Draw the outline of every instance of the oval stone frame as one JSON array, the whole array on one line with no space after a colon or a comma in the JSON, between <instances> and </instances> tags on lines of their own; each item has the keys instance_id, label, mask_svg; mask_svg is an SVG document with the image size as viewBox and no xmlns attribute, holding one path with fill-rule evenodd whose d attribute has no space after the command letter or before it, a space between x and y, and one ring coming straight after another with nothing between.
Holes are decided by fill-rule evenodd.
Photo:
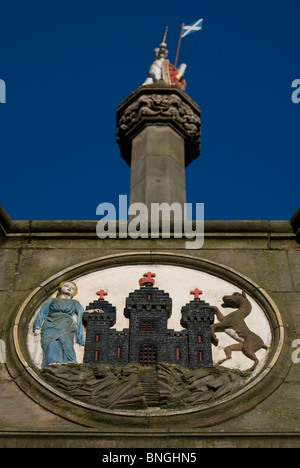
<instances>
[{"instance_id":1,"label":"oval stone frame","mask_svg":"<svg viewBox=\"0 0 300 468\"><path fill-rule=\"evenodd\" d=\"M134 253L125 253L107 256L87 261L63 270L38 286L27 298L18 311L11 329L11 338L7 355L7 367L15 382L25 393L37 403L51 412L71 421L87 427L99 427L104 423L120 427L132 424L136 427L169 428L179 423L181 429L194 427L199 428L214 425L249 411L266 398L281 384L289 369L286 363L290 361L289 350L285 343L285 334L283 322L278 308L266 291L247 277L228 267L212 261L180 254L161 252L142 251ZM265 367L240 391L212 403L179 410L110 410L87 404L69 397L44 381L39 375L32 362L26 343L29 323L38 307L54 292L61 281L74 281L83 275L114 267L139 264L152 266L150 264L170 265L183 267L204 272L227 281L242 289L258 303L267 317L272 333L272 344Z\"/></svg>"}]
</instances>

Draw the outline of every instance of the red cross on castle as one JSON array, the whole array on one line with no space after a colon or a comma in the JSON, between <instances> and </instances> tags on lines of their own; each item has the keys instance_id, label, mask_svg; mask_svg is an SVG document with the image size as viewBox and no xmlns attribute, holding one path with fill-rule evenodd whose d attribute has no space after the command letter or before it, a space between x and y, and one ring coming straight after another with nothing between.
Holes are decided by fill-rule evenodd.
<instances>
[{"instance_id":1,"label":"red cross on castle","mask_svg":"<svg viewBox=\"0 0 300 468\"><path fill-rule=\"evenodd\" d=\"M155 281L153 278L157 276L156 275L155 273L148 272L143 275L143 277L139 281L140 286L147 285L154 285Z\"/></svg>"},{"instance_id":2,"label":"red cross on castle","mask_svg":"<svg viewBox=\"0 0 300 468\"><path fill-rule=\"evenodd\" d=\"M107 292L106 292L102 289L99 291L95 293L100 297L98 298L103 299L106 294L107 296Z\"/></svg>"},{"instance_id":3,"label":"red cross on castle","mask_svg":"<svg viewBox=\"0 0 300 468\"><path fill-rule=\"evenodd\" d=\"M204 293L203 292L197 288L195 290L190 292L190 294L194 294L195 295L195 299L198 299L200 294Z\"/></svg>"}]
</instances>

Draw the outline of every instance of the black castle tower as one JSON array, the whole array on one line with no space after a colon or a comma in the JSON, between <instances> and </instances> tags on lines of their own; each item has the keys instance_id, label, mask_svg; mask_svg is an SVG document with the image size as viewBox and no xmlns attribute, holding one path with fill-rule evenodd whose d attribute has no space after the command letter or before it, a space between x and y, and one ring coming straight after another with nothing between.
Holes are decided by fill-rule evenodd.
<instances>
[{"instance_id":1,"label":"black castle tower","mask_svg":"<svg viewBox=\"0 0 300 468\"><path fill-rule=\"evenodd\" d=\"M83 362L93 364L108 364L110 363L124 365L128 364L128 330L124 330L120 333L110 329L116 322L116 308L106 301L103 296L107 294L103 289L97 293L100 296L99 299L90 304L86 307L86 311L83 315L83 323L86 328L86 338Z\"/></svg>"},{"instance_id":2,"label":"black castle tower","mask_svg":"<svg viewBox=\"0 0 300 468\"><path fill-rule=\"evenodd\" d=\"M148 272L140 280L140 289L134 291L127 296L124 312L125 317L129 319L129 328L122 331L111 329L116 320L116 309L102 297L106 294L103 290L97 293L101 297L87 307L83 317L83 323L86 328L86 339L84 357L84 363L124 365L130 362L137 362L142 366L154 366L159 362L182 365L193 368L213 366L210 327L214 320L214 313L207 303L199 299L200 291L196 289L193 293L196 297L181 309L182 315L181 324L185 329L178 332L167 328L167 324L172 312L172 300L167 293L154 286L154 273Z\"/></svg>"}]
</instances>

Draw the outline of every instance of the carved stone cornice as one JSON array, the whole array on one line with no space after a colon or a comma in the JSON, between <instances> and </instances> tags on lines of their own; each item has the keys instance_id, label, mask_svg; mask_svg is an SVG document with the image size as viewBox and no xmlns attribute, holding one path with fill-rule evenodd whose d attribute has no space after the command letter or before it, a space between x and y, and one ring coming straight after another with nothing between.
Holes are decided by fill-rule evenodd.
<instances>
[{"instance_id":1,"label":"carved stone cornice","mask_svg":"<svg viewBox=\"0 0 300 468\"><path fill-rule=\"evenodd\" d=\"M296 240L300 245L300 205L298 208L291 219L291 225L293 229L293 231L296 235Z\"/></svg>"},{"instance_id":2,"label":"carved stone cornice","mask_svg":"<svg viewBox=\"0 0 300 468\"><path fill-rule=\"evenodd\" d=\"M121 155L130 166L131 162L131 146L132 140L145 126L152 125L165 125L170 126L184 138L185 142L185 164L186 166L199 156L200 152L200 129L201 125L200 116L200 109L198 105L190 99L188 95L175 86L170 86L161 81L154 84L142 86L132 93L119 105L117 113L117 141L121 150Z\"/></svg>"},{"instance_id":3,"label":"carved stone cornice","mask_svg":"<svg viewBox=\"0 0 300 468\"><path fill-rule=\"evenodd\" d=\"M6 235L10 230L12 222L12 221L10 217L4 208L0 204L0 239L6 236Z\"/></svg>"}]
</instances>

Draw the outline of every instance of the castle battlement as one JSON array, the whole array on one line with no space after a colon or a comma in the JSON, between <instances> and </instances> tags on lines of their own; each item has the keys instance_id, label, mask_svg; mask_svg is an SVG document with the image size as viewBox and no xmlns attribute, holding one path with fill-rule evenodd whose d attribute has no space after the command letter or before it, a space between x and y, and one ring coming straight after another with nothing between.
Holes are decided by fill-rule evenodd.
<instances>
[{"instance_id":1,"label":"castle battlement","mask_svg":"<svg viewBox=\"0 0 300 468\"><path fill-rule=\"evenodd\" d=\"M124 314L129 320L129 328L118 331L110 327L115 323L116 315L115 307L103 299L103 293L99 300L89 304L83 318L83 322L86 327L86 338L84 358L84 363L95 364L104 364L125 365L131 362L137 362L143 366L154 366L159 362L163 362L192 367L204 367L213 365L212 357L210 325L214 322L214 313L207 303L199 299L199 290L191 292L198 297L182 307L182 322L187 330L175 331L166 327L172 312L172 300L168 293L154 286L154 281L155 274L148 272L140 280L140 288L129 294L125 303ZM199 306L205 307L199 310ZM99 310L94 309L99 306Z\"/></svg>"}]
</instances>

